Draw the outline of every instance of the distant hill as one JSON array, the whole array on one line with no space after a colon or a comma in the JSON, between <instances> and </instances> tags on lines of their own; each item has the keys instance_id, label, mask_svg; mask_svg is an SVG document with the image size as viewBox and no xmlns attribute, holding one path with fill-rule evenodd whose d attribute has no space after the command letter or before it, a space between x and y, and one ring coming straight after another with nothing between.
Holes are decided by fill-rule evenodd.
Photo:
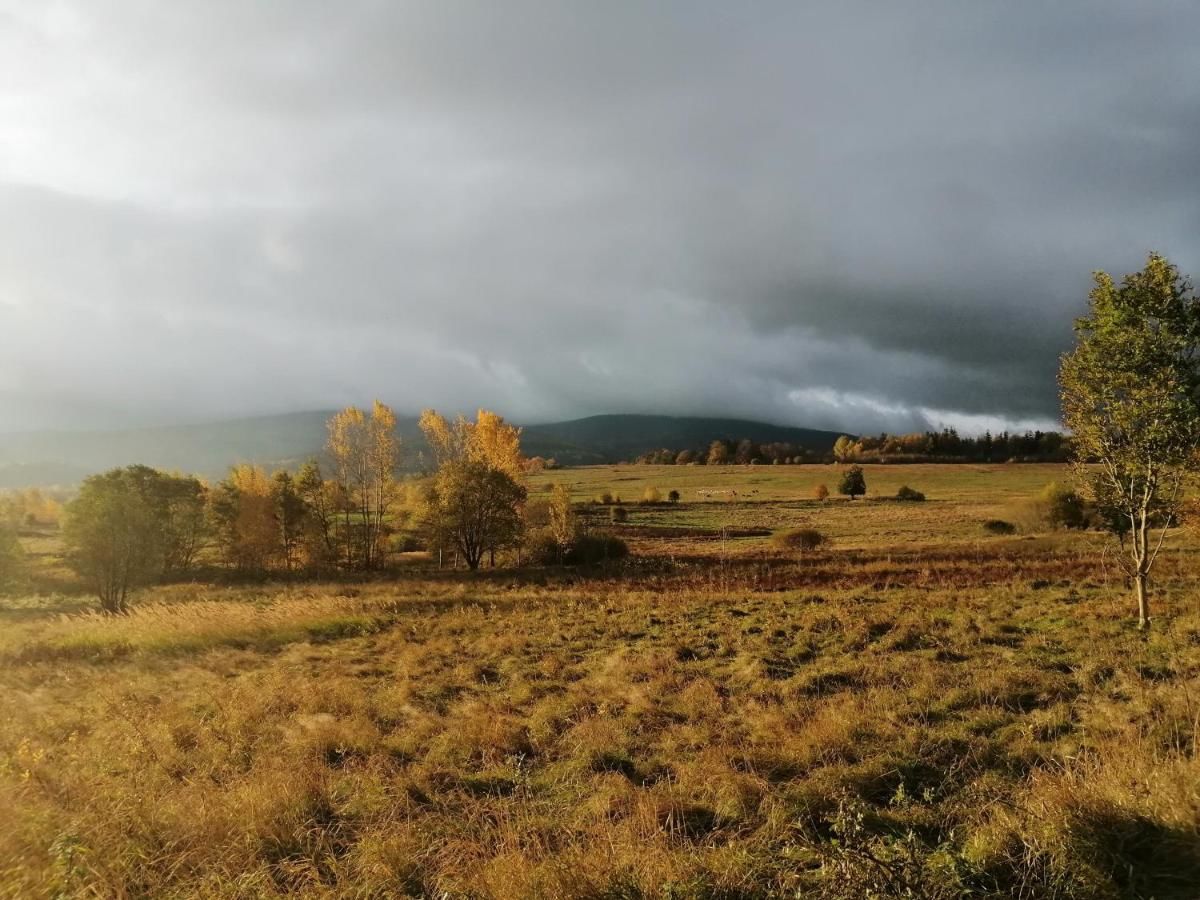
<instances>
[{"instance_id":1,"label":"distant hill","mask_svg":"<svg viewBox=\"0 0 1200 900\"><path fill-rule=\"evenodd\" d=\"M251 462L270 467L292 466L321 453L326 434L325 425L332 411L314 411L176 426L107 431L48 431L0 435L0 488L76 483L88 474L133 462L213 477L221 475L234 463ZM553 457L562 465L602 464L629 460L645 452L661 448L679 449L704 447L714 439L751 439L757 443L790 442L819 451L830 449L838 433L733 419L644 415L603 415L568 421L524 426L522 445L527 456ZM398 417L398 430L408 447L420 452L427 449L414 417Z\"/></svg>"},{"instance_id":2,"label":"distant hill","mask_svg":"<svg viewBox=\"0 0 1200 900\"><path fill-rule=\"evenodd\" d=\"M554 456L561 464L572 465L626 461L651 450L666 448L676 450L705 448L715 439L737 440L747 438L756 443L789 442L811 450L828 451L841 433L776 425L740 419L623 414L594 416L576 420L524 427L522 443L527 455Z\"/></svg>"}]
</instances>

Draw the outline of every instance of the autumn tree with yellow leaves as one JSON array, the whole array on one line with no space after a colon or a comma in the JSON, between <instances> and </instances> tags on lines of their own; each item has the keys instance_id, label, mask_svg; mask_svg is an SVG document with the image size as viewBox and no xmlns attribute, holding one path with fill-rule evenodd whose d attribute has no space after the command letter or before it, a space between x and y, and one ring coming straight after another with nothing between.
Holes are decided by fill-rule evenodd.
<instances>
[{"instance_id":1,"label":"autumn tree with yellow leaves","mask_svg":"<svg viewBox=\"0 0 1200 900\"><path fill-rule=\"evenodd\" d=\"M503 417L493 412L482 409L477 411L476 421L472 422L460 415L453 423L434 410L426 409L421 414L419 425L439 467L449 461L471 461L501 471L519 483L525 478L525 462L520 449L521 428L506 423Z\"/></svg>"},{"instance_id":2,"label":"autumn tree with yellow leaves","mask_svg":"<svg viewBox=\"0 0 1200 900\"><path fill-rule=\"evenodd\" d=\"M349 407L329 419L327 448L333 467L334 482L339 488L343 529L346 537L344 562L347 567L374 568L382 562L388 515L396 484L395 472L400 460L401 444L396 432L396 418L390 407L376 400L369 415L357 407Z\"/></svg>"},{"instance_id":3,"label":"autumn tree with yellow leaves","mask_svg":"<svg viewBox=\"0 0 1200 900\"><path fill-rule=\"evenodd\" d=\"M217 542L222 556L228 564L243 572L261 572L271 568L280 552L280 539L271 482L263 469L255 465L244 464L232 467L226 478L211 493L211 510Z\"/></svg>"},{"instance_id":4,"label":"autumn tree with yellow leaves","mask_svg":"<svg viewBox=\"0 0 1200 900\"><path fill-rule=\"evenodd\" d=\"M438 469L427 495L423 520L430 546L459 553L470 568L476 568L486 552L494 565L497 550L517 545L523 528L521 513L526 497L524 486L525 466L520 447L520 428L508 424L496 413L480 409L474 423L461 416L452 423L434 410L428 409L421 414L419 425L434 455Z\"/></svg>"}]
</instances>

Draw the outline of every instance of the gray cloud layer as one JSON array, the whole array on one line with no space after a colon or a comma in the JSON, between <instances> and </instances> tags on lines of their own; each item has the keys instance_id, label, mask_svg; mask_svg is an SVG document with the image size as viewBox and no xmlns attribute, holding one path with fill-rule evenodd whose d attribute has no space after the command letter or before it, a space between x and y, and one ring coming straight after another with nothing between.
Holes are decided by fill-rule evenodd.
<instances>
[{"instance_id":1,"label":"gray cloud layer","mask_svg":"<svg viewBox=\"0 0 1200 900\"><path fill-rule=\"evenodd\" d=\"M1190 60L1200 9L1189 3L797 3L277 2L113 0L105 4L0 2L0 429L188 419L363 402L377 393L401 408L493 406L521 420L613 411L720 413L847 429L1042 422L1056 418L1054 370L1096 268L1129 271L1154 247L1196 272L1195 234L1200 221L1200 85Z\"/></svg>"}]
</instances>

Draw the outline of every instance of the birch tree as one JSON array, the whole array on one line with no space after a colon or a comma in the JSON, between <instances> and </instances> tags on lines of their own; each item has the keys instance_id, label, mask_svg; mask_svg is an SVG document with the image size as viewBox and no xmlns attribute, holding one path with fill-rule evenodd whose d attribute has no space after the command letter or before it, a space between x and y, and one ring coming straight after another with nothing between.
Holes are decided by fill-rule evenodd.
<instances>
[{"instance_id":1,"label":"birch tree","mask_svg":"<svg viewBox=\"0 0 1200 900\"><path fill-rule=\"evenodd\" d=\"M480 463L505 473L519 484L524 481L525 463L520 446L521 429L505 422L502 416L484 409L478 409L475 423L460 415L453 423L431 408L421 413L419 424L439 466L449 462L468 461Z\"/></svg>"},{"instance_id":2,"label":"birch tree","mask_svg":"<svg viewBox=\"0 0 1200 900\"><path fill-rule=\"evenodd\" d=\"M1141 629L1150 627L1149 576L1171 524L1175 521L1200 447L1200 302L1189 283L1164 257L1151 253L1142 271L1125 276L1119 286L1108 274L1097 272L1087 315L1076 321L1077 346L1061 360L1059 378L1065 423L1074 434L1076 475L1123 548L1120 560L1131 581Z\"/></svg>"},{"instance_id":3,"label":"birch tree","mask_svg":"<svg viewBox=\"0 0 1200 900\"><path fill-rule=\"evenodd\" d=\"M336 414L329 420L327 449L333 464L334 477L343 498L342 511L344 530L347 537L345 563L349 567L373 568L382 561L382 539L385 534L389 508L395 487L395 471L399 463L401 446L395 431L396 421L391 408L376 400L369 416L357 407L350 407Z\"/></svg>"}]
</instances>

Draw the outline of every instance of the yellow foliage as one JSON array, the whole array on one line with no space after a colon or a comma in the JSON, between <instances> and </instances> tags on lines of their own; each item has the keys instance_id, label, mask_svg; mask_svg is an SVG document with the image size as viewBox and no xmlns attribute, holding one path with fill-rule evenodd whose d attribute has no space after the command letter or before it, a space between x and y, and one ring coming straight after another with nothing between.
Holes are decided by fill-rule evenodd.
<instances>
[{"instance_id":1,"label":"yellow foliage","mask_svg":"<svg viewBox=\"0 0 1200 900\"><path fill-rule=\"evenodd\" d=\"M269 479L262 467L242 463L232 468L226 482L236 505L232 519L231 545L240 564L249 569L264 569L277 549L279 537Z\"/></svg>"},{"instance_id":2,"label":"yellow foliage","mask_svg":"<svg viewBox=\"0 0 1200 900\"><path fill-rule=\"evenodd\" d=\"M474 423L461 416L452 424L442 415L431 409L422 412L419 423L439 465L446 462L464 460L481 463L503 472L518 481L522 481L525 474L525 464L520 447L521 428L506 423L503 417L489 410L479 409Z\"/></svg>"},{"instance_id":3,"label":"yellow foliage","mask_svg":"<svg viewBox=\"0 0 1200 900\"><path fill-rule=\"evenodd\" d=\"M62 515L62 503L56 498L37 488L7 492L0 496L0 519L13 527L27 525L58 525Z\"/></svg>"},{"instance_id":4,"label":"yellow foliage","mask_svg":"<svg viewBox=\"0 0 1200 900\"><path fill-rule=\"evenodd\" d=\"M433 409L425 409L420 415L419 426L433 452L438 463L461 457L461 449L456 438L464 431L465 420L460 417L454 428L447 420Z\"/></svg>"},{"instance_id":5,"label":"yellow foliage","mask_svg":"<svg viewBox=\"0 0 1200 900\"><path fill-rule=\"evenodd\" d=\"M520 428L505 423L504 418L488 410L480 409L477 413L477 420L470 432L470 452L473 459L484 462L518 480L523 476L524 470L520 448Z\"/></svg>"},{"instance_id":6,"label":"yellow foliage","mask_svg":"<svg viewBox=\"0 0 1200 900\"><path fill-rule=\"evenodd\" d=\"M386 405L375 400L369 418L360 408L350 407L334 415L328 422L329 436L327 446L334 463L334 479L346 501L343 511L347 533L351 532L350 517L353 511L359 518L357 549L358 560L347 559L347 563L355 563L369 569L380 562L383 550L382 538L395 485L395 470L399 462L400 442L395 433L396 421L393 411Z\"/></svg>"}]
</instances>

